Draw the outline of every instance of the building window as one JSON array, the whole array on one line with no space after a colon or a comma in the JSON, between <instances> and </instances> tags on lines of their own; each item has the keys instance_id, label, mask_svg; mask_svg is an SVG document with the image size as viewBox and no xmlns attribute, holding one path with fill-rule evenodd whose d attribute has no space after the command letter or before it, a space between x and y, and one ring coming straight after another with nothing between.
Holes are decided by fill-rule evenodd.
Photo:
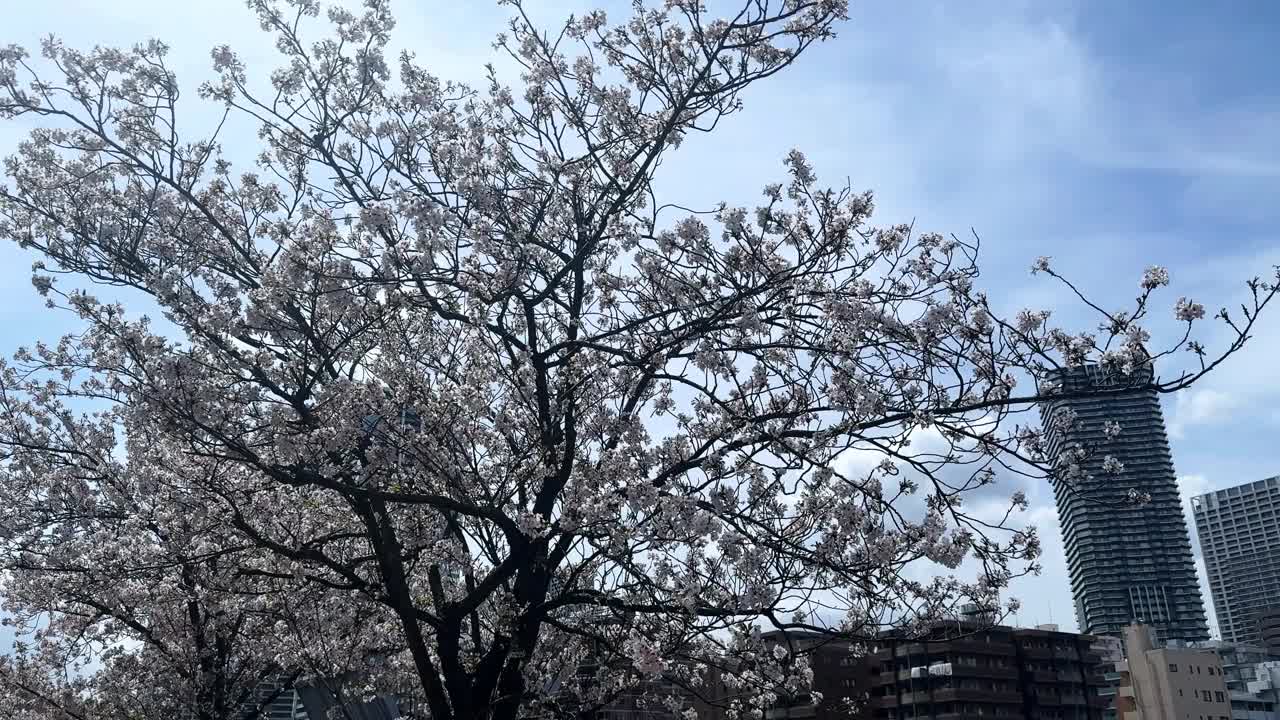
<instances>
[{"instance_id":1,"label":"building window","mask_svg":"<svg viewBox=\"0 0 1280 720\"><path fill-rule=\"evenodd\" d=\"M1223 692L1219 691L1215 691L1215 698L1217 702L1225 702Z\"/></svg>"},{"instance_id":2,"label":"building window","mask_svg":"<svg viewBox=\"0 0 1280 720\"><path fill-rule=\"evenodd\" d=\"M1205 690L1201 692L1203 693L1203 698L1205 702L1211 702L1211 694L1209 690Z\"/></svg>"},{"instance_id":3,"label":"building window","mask_svg":"<svg viewBox=\"0 0 1280 720\"><path fill-rule=\"evenodd\" d=\"M1170 662L1169 667L1169 672L1177 672L1177 665Z\"/></svg>"}]
</instances>

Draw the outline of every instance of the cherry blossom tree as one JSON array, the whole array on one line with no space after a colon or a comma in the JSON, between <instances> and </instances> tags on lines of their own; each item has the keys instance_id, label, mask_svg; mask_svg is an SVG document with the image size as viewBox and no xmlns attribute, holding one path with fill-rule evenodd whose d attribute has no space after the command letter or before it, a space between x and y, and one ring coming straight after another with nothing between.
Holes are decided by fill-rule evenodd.
<instances>
[{"instance_id":1,"label":"cherry blossom tree","mask_svg":"<svg viewBox=\"0 0 1280 720\"><path fill-rule=\"evenodd\" d=\"M254 555L264 553L228 532L210 499L189 492L176 472L191 472L193 464L165 456L161 445L149 446L145 429L126 426L128 468L111 457L113 424L125 418L111 411L77 421L65 407L35 421L11 415L9 442L42 448L40 453L13 453L0 497L4 505L4 605L23 640L12 657L0 658L0 705L5 717L238 719L254 717L294 682L332 682L364 669L351 658L373 658L399 649L391 644L359 646L360 639L374 636L356 631L369 620L356 605L341 604L298 579L262 570ZM73 443L60 431L73 431L80 441L95 431L105 434L98 441ZM222 469L214 462L201 470L217 474Z\"/></svg>"},{"instance_id":2,"label":"cherry blossom tree","mask_svg":"<svg viewBox=\"0 0 1280 720\"><path fill-rule=\"evenodd\" d=\"M543 32L514 1L510 29L495 45L521 82L513 91L494 67L484 88L437 79L408 54L385 56L394 20L384 0L327 11L331 32L315 41L316 1L249 2L283 58L269 76L220 45L202 99L256 125L261 149L252 168L235 169L219 133L191 138L180 132L179 87L161 43L80 53L49 39L37 61L15 46L0 50L0 116L40 121L6 166L8 183L0 189L0 234L37 254L34 287L84 326L81 334L21 351L0 369L0 526L7 604L23 618L45 617L42 649L4 664L0 681L80 703L109 702L112 679L144 669L145 685L171 687L203 717L225 717L232 696L208 687L208 643L226 644L225 666L243 674L319 672L325 662L378 663L369 682L410 689L432 719L546 717L583 713L656 678L698 694L715 685L731 713L755 717L781 693L803 694L811 677L802 651L762 640L762 628L794 629L857 640L920 627L966 603L1008 609L1008 581L1036 569L1038 538L1016 519L1027 498L1012 492L999 511L964 502L1008 473L1071 478L1046 459L1038 428L1017 418L1050 395L1060 369L1097 361L1125 384L1182 390L1243 345L1276 284L1254 280L1242 317L1221 312L1228 343L1213 353L1191 337L1205 308L1184 297L1169 310L1186 331L1158 350L1144 327L1169 274L1150 268L1130 311L1109 311L1077 294L1104 322L1099 332L1070 332L1035 308L1005 319L978 287L978 240L871 225L871 194L823 186L799 150L755 205L698 212L657 202L662 158L741 109L743 90L785 69L846 16L842 0L750 0L721 20L695 0L670 0L613 25L598 11ZM1200 360L1166 379L1144 370L1187 348ZM57 681L67 657L109 652L106 664ZM1075 289L1042 258L1034 266Z\"/></svg>"}]
</instances>

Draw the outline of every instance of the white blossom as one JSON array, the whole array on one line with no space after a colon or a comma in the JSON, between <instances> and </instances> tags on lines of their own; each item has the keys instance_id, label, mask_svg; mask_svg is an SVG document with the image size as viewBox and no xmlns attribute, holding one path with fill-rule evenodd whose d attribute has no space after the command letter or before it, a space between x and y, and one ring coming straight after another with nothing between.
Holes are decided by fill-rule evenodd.
<instances>
[{"instance_id":1,"label":"white blossom","mask_svg":"<svg viewBox=\"0 0 1280 720\"><path fill-rule=\"evenodd\" d=\"M1144 272L1141 284L1142 289L1149 290L1168 285L1170 280L1169 274L1166 268L1158 266L1150 266Z\"/></svg>"},{"instance_id":2,"label":"white blossom","mask_svg":"<svg viewBox=\"0 0 1280 720\"><path fill-rule=\"evenodd\" d=\"M1199 303L1193 302L1184 297L1180 297L1175 306L1175 318L1180 321L1187 322L1198 320L1203 318L1205 314L1205 310L1203 305Z\"/></svg>"},{"instance_id":3,"label":"white blossom","mask_svg":"<svg viewBox=\"0 0 1280 720\"><path fill-rule=\"evenodd\" d=\"M1027 333L1031 333L1037 331L1042 327L1047 317L1047 313L1040 311L1033 311L1024 309L1018 312L1015 319L1015 326L1020 332Z\"/></svg>"},{"instance_id":4,"label":"white blossom","mask_svg":"<svg viewBox=\"0 0 1280 720\"><path fill-rule=\"evenodd\" d=\"M1119 436L1122 431L1122 426L1116 421L1112 420L1104 421L1103 429L1106 439L1114 439Z\"/></svg>"},{"instance_id":5,"label":"white blossom","mask_svg":"<svg viewBox=\"0 0 1280 720\"><path fill-rule=\"evenodd\" d=\"M668 664L660 655L657 649L648 641L638 636L634 636L627 641L626 650L629 655L634 666L640 673L647 675L659 675L668 668Z\"/></svg>"},{"instance_id":6,"label":"white blossom","mask_svg":"<svg viewBox=\"0 0 1280 720\"><path fill-rule=\"evenodd\" d=\"M1140 491L1135 488L1129 488L1126 493L1126 499L1129 503L1137 505L1142 505L1150 503L1151 499L1150 493L1144 491Z\"/></svg>"}]
</instances>

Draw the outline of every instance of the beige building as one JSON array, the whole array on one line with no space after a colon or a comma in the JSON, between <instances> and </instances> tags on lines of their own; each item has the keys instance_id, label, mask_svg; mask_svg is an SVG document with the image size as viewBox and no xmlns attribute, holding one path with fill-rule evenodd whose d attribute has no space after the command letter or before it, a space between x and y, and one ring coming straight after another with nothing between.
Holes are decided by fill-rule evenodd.
<instances>
[{"instance_id":1,"label":"beige building","mask_svg":"<svg viewBox=\"0 0 1280 720\"><path fill-rule=\"evenodd\" d=\"M1126 660L1118 666L1121 675L1117 701L1118 720L1231 720L1231 705L1219 655L1211 650L1180 647L1155 648L1149 626L1134 624L1125 629Z\"/></svg>"}]
</instances>

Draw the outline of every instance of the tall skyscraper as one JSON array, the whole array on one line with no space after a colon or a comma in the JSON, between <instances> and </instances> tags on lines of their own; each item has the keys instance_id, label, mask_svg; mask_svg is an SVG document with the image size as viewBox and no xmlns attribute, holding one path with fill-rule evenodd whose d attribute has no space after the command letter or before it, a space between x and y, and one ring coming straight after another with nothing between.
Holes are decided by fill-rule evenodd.
<instances>
[{"instance_id":1,"label":"tall skyscraper","mask_svg":"<svg viewBox=\"0 0 1280 720\"><path fill-rule=\"evenodd\" d=\"M1280 477L1273 477L1201 495L1192 499L1192 508L1215 611L1223 640L1234 643L1260 644L1261 640L1258 613L1280 599Z\"/></svg>"},{"instance_id":2,"label":"tall skyscraper","mask_svg":"<svg viewBox=\"0 0 1280 720\"><path fill-rule=\"evenodd\" d=\"M1078 463L1083 476L1072 482L1053 482L1079 628L1088 634L1121 636L1127 624L1138 620L1152 626L1161 640L1199 641L1208 639L1208 629L1157 392L1136 387L1151 377L1149 369L1117 377L1095 365L1065 370L1058 378L1056 397L1040 407L1048 453L1061 463L1070 462L1063 454L1084 446L1092 452ZM1130 488L1150 495L1150 501L1140 505L1125 502ZM1118 475L1103 468L1108 456L1124 465ZM1062 429L1058 423L1073 411L1078 420L1072 428ZM1120 432L1112 436L1104 425L1110 420L1120 424Z\"/></svg>"}]
</instances>

